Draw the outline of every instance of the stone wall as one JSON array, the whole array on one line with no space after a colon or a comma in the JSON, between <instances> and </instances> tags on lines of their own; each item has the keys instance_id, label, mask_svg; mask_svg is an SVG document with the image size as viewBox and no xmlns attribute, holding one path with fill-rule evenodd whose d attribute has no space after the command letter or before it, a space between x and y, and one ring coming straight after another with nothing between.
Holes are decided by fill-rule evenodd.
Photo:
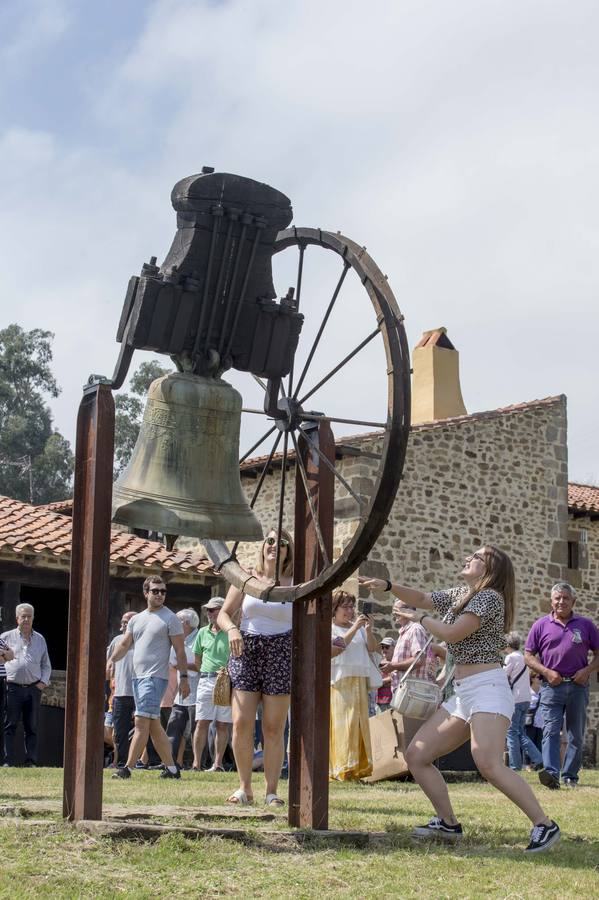
<instances>
[{"instance_id":1,"label":"stone wall","mask_svg":"<svg viewBox=\"0 0 599 900\"><path fill-rule=\"evenodd\" d=\"M360 572L388 578L428 590L454 585L465 556L484 543L495 543L511 555L516 572L518 609L516 627L525 636L534 620L549 610L549 589L557 579L578 577L568 567L568 544L573 526L568 517L567 428L565 396L413 427L400 488L387 525ZM578 609L597 620L599 577L599 548L590 541L599 541L597 522L592 536L589 527L588 566L580 587ZM344 488L337 483L335 511L335 558L357 528L357 505ZM345 456L336 466L356 491L367 496L372 487L378 464L366 457ZM266 478L255 510L266 528L276 522L280 477L280 468ZM382 594L374 598L378 632L392 634L390 595ZM368 451L380 451L380 437L375 434L345 441ZM240 546L240 558L248 564L255 559L255 545ZM293 504L286 503L284 526L293 529ZM253 492L256 478L242 477L248 497ZM591 720L595 727L599 714L596 694L592 703ZM293 494L294 467L287 474L288 494Z\"/></svg>"}]
</instances>

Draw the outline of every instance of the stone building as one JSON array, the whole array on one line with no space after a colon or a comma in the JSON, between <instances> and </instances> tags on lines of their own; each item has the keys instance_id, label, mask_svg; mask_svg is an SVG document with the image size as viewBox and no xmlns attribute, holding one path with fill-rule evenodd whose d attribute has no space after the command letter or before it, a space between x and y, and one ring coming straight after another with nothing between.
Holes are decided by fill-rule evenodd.
<instances>
[{"instance_id":1,"label":"stone building","mask_svg":"<svg viewBox=\"0 0 599 900\"><path fill-rule=\"evenodd\" d=\"M563 578L578 588L577 610L599 622L599 488L568 484L567 451L567 404L565 395L551 397L484 412L466 414L459 384L458 355L443 328L426 333L414 352L412 429L400 488L387 524L360 573L386 577L429 590L454 585L464 557L483 543L495 543L509 553L515 565L518 609L516 626L524 636L535 619L549 610L550 585ZM337 439L337 468L357 493L368 495L379 464L366 454L380 453L381 435L377 432ZM335 558L357 527L357 504L337 482L335 509ZM281 460L275 457L255 508L265 528L276 522ZM384 594L374 597L379 631L391 633L391 595ZM248 460L242 465L242 481L249 497L267 457ZM595 676L588 731L589 747L599 724L599 682ZM287 502L284 519L286 526L293 528L293 503ZM249 545L240 547L240 555L249 563L256 551Z\"/></svg>"},{"instance_id":2,"label":"stone building","mask_svg":"<svg viewBox=\"0 0 599 900\"><path fill-rule=\"evenodd\" d=\"M0 497L0 632L15 628L15 607L21 602L31 603L35 609L34 628L45 636L53 668L51 685L42 695L40 732L45 738L40 743L40 764L62 765L68 616L68 592L72 525L70 501L37 508L6 497ZM108 630L110 638L118 632L122 613L129 608L138 611L144 607L142 584L147 575L160 574L169 585L168 605L174 610L191 606L199 610L212 594L213 586L221 583L205 555L197 551L167 550L164 545L113 528L110 549L109 619Z\"/></svg>"}]
</instances>

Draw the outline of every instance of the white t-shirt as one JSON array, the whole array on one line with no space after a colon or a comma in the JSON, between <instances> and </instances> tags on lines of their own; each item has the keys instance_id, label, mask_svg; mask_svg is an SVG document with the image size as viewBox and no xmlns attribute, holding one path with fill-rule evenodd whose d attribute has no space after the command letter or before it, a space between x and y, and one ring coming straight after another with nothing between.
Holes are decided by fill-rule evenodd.
<instances>
[{"instance_id":1,"label":"white t-shirt","mask_svg":"<svg viewBox=\"0 0 599 900\"><path fill-rule=\"evenodd\" d=\"M251 635L274 635L286 633L292 629L292 602L265 602L260 599L245 595L242 606L242 617L240 625L240 630Z\"/></svg>"},{"instance_id":2,"label":"white t-shirt","mask_svg":"<svg viewBox=\"0 0 599 900\"><path fill-rule=\"evenodd\" d=\"M529 672L524 660L523 654L519 650L510 652L505 658L505 672L510 682L514 682L524 667L524 672L518 679L512 689L513 698L515 703L530 702L531 697L530 680Z\"/></svg>"},{"instance_id":3,"label":"white t-shirt","mask_svg":"<svg viewBox=\"0 0 599 900\"><path fill-rule=\"evenodd\" d=\"M199 673L193 670L188 670L189 695L184 699L179 690L174 701L176 705L189 706L194 706L196 702L197 685L199 680ZM195 655L193 649L198 632L198 629L194 629L184 641L184 645L188 664L195 663ZM170 654L170 665L175 668L177 664L175 649L173 647ZM180 685L179 674L178 679Z\"/></svg>"},{"instance_id":4,"label":"white t-shirt","mask_svg":"<svg viewBox=\"0 0 599 900\"><path fill-rule=\"evenodd\" d=\"M134 643L133 664L134 676L138 678L152 676L169 680L169 659L172 646L170 636L183 635L183 627L176 615L166 607L162 607L155 612L151 612L147 609L135 615L129 622L127 632L132 634Z\"/></svg>"}]
</instances>

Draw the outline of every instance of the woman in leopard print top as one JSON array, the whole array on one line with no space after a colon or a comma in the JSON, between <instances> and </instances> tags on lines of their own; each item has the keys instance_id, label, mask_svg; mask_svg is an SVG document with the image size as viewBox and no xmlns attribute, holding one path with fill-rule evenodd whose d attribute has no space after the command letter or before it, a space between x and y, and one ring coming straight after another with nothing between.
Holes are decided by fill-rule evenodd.
<instances>
[{"instance_id":1,"label":"woman in leopard print top","mask_svg":"<svg viewBox=\"0 0 599 900\"><path fill-rule=\"evenodd\" d=\"M527 815L534 825L528 850L545 849L559 838L559 829L545 814L529 785L515 772L505 766L503 760L506 734L513 714L514 703L507 677L501 667L501 651L505 645L505 635L513 624L515 587L513 567L510 558L498 548L489 545L483 547L467 558L460 574L467 586L426 593L379 579L360 577L361 584L373 590L389 590L409 608L401 614L419 623L437 639L445 642L455 661L455 692L420 728L406 751L406 760L412 774L432 803L437 815L428 823L415 829L413 835L418 838L430 836L456 840L462 836L462 829L455 816L444 779L432 762L449 753L470 739L472 756L481 775L501 791ZM429 611L437 611L444 620L431 616Z\"/></svg>"}]
</instances>

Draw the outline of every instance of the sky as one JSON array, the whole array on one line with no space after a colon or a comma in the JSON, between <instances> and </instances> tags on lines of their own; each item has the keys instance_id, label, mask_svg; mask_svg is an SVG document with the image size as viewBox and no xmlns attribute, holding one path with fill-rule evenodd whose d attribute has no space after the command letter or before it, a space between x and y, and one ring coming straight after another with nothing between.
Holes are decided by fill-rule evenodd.
<instances>
[{"instance_id":1,"label":"sky","mask_svg":"<svg viewBox=\"0 0 599 900\"><path fill-rule=\"evenodd\" d=\"M599 5L593 0L374 0L368 6L356 0L251 0L102 0L6 0L0 6L0 328L12 322L54 332L54 370L63 394L51 403L56 427L72 441L81 388L91 372L111 375L118 352L115 335L129 277L152 255L164 258L176 229L169 194L175 182L207 165L269 183L292 198L295 225L339 230L366 247L388 278L403 314L411 348L425 330L444 325L460 354L462 393L469 413L564 393L568 398L570 480L599 484L596 344L599 331L599 53ZM358 418L372 418L371 397L383 403L384 370L367 356L326 401ZM327 335L321 366L335 363L355 334L371 331L372 312L355 287L356 314L342 316ZM307 335L330 296L327 277L315 274L306 311ZM316 274L328 266L314 258Z\"/></svg>"}]
</instances>

